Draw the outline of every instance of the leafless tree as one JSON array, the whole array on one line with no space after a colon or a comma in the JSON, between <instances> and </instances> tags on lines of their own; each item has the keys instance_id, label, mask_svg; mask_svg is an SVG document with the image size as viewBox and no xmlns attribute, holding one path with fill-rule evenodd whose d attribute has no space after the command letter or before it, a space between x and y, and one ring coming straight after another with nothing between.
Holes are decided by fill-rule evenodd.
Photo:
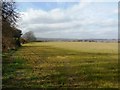
<instances>
[{"instance_id":1,"label":"leafless tree","mask_svg":"<svg viewBox=\"0 0 120 90\"><path fill-rule=\"evenodd\" d=\"M23 34L22 38L23 38L29 42L34 41L36 41L36 38L33 32L31 31L26 32L25 34Z\"/></svg>"},{"instance_id":2,"label":"leafless tree","mask_svg":"<svg viewBox=\"0 0 120 90\"><path fill-rule=\"evenodd\" d=\"M10 0L9 1L8 3L6 0L2 0L2 9L1 7L2 11L1 9L2 13L2 20L7 22L11 25L14 26L15 25L17 20L19 16L19 14L16 10L16 6L14 1L13 3L13 0L10 1Z\"/></svg>"}]
</instances>

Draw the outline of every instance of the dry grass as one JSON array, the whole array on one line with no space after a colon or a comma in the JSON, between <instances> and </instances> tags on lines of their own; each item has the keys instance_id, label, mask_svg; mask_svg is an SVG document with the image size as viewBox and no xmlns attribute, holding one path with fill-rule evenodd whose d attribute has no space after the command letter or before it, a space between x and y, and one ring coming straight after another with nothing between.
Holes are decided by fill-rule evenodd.
<instances>
[{"instance_id":1,"label":"dry grass","mask_svg":"<svg viewBox=\"0 0 120 90\"><path fill-rule=\"evenodd\" d=\"M83 43L77 42L46 42L42 43L32 43L26 44L21 48L10 56L8 57L12 57L10 61L7 56L3 58L5 59L3 63L3 87L6 88L14 87L17 88L48 88L52 87L56 88L60 87L87 88L118 88L118 55L117 51L118 51L117 43L87 43L81 42Z\"/></svg>"},{"instance_id":2,"label":"dry grass","mask_svg":"<svg viewBox=\"0 0 120 90\"><path fill-rule=\"evenodd\" d=\"M31 46L31 45L34 46L40 46L38 45L46 46L50 46L58 48L67 49L77 51L83 52L98 53L109 53L107 52L112 53L118 53L118 43L112 43L98 42L61 42L63 43L59 42L46 42L48 43L44 42L42 43L27 44L24 46L28 46L26 45Z\"/></svg>"}]
</instances>

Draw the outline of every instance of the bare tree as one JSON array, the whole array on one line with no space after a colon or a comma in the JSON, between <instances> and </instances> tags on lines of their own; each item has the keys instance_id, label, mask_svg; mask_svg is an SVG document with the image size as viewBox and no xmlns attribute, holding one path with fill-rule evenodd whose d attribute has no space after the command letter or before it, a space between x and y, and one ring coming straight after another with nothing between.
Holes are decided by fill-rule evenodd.
<instances>
[{"instance_id":1,"label":"bare tree","mask_svg":"<svg viewBox=\"0 0 120 90\"><path fill-rule=\"evenodd\" d=\"M2 9L1 7L2 11L1 9L2 13L2 20L7 22L11 25L14 26L15 25L19 15L16 10L16 6L14 1L13 3L13 0L12 0L8 2L6 0L2 0Z\"/></svg>"},{"instance_id":2,"label":"bare tree","mask_svg":"<svg viewBox=\"0 0 120 90\"><path fill-rule=\"evenodd\" d=\"M26 32L25 34L23 34L22 38L23 38L29 42L34 41L36 41L36 38L33 32L31 31Z\"/></svg>"},{"instance_id":3,"label":"bare tree","mask_svg":"<svg viewBox=\"0 0 120 90\"><path fill-rule=\"evenodd\" d=\"M8 49L16 48L21 46L20 43L20 39L22 31L17 29L16 26L16 22L18 18L19 14L18 15L16 7L15 2L12 1L14 0L1 0L0 3L1 3L0 5L1 9L0 7L1 15L0 20L2 23L2 31L1 29L2 33L2 51L8 51Z\"/></svg>"}]
</instances>

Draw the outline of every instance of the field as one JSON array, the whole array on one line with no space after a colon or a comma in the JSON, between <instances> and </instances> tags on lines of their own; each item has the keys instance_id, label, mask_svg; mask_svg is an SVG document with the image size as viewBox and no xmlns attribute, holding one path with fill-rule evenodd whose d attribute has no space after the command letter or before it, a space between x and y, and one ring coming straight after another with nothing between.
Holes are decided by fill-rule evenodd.
<instances>
[{"instance_id":1,"label":"field","mask_svg":"<svg viewBox=\"0 0 120 90\"><path fill-rule=\"evenodd\" d=\"M60 88L61 87L66 88L98 88L118 88L118 44L116 43L112 43L92 42L34 42L32 43L24 44L23 46L16 51L12 51L8 54L9 53L4 53L3 56L3 88Z\"/></svg>"}]
</instances>

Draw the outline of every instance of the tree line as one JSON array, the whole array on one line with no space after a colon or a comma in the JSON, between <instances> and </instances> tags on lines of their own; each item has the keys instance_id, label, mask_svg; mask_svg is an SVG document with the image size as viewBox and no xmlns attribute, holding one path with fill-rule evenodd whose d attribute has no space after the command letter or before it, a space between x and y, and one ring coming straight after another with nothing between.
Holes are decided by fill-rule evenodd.
<instances>
[{"instance_id":1,"label":"tree line","mask_svg":"<svg viewBox=\"0 0 120 90\"><path fill-rule=\"evenodd\" d=\"M2 14L1 12L2 20L1 18L2 26L2 50L3 52L8 51L12 49L16 49L21 46L21 42L23 41L27 41L28 42L36 40L36 39L32 31L30 31L26 33L23 35L22 36L22 31L17 28L16 27L16 23L20 16L17 10L16 9L16 3L12 1L10 2L11 1L7 2L6 0L2 0L2 4L1 9L0 7Z\"/></svg>"}]
</instances>

